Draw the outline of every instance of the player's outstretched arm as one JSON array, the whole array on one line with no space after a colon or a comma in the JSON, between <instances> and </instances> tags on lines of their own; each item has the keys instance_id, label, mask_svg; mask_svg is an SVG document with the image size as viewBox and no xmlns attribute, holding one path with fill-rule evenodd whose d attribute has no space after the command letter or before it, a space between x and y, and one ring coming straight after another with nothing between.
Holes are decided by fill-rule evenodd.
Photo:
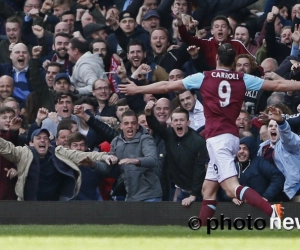
<instances>
[{"instance_id":1,"label":"player's outstretched arm","mask_svg":"<svg viewBox=\"0 0 300 250\"><path fill-rule=\"evenodd\" d=\"M119 88L121 92L127 95L144 94L161 94L170 92L177 91L185 90L182 80L172 81L162 81L142 86L138 86L133 82L128 79L127 80L128 84L122 84L118 85Z\"/></svg>"},{"instance_id":2,"label":"player's outstretched arm","mask_svg":"<svg viewBox=\"0 0 300 250\"><path fill-rule=\"evenodd\" d=\"M268 80L264 80L263 84L261 88L261 89L269 91L281 92L294 91L300 90L300 81L284 80L272 80L274 81Z\"/></svg>"}]
</instances>

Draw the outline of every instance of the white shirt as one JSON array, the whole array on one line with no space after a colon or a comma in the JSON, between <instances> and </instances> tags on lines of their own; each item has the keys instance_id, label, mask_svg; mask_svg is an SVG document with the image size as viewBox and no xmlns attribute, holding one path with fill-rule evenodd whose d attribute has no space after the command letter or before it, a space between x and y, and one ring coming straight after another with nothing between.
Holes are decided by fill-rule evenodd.
<instances>
[{"instance_id":1,"label":"white shirt","mask_svg":"<svg viewBox=\"0 0 300 250\"><path fill-rule=\"evenodd\" d=\"M203 105L198 101L200 100L196 100L195 106L193 110L194 111L189 112L189 119L191 123L190 122L190 127L196 131L197 130L205 124L204 108Z\"/></svg>"}]
</instances>

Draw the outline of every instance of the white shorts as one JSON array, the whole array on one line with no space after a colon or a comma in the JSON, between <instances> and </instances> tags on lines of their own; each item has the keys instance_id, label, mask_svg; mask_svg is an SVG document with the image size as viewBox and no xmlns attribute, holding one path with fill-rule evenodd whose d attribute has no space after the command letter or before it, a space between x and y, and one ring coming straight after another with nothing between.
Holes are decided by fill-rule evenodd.
<instances>
[{"instance_id":1,"label":"white shorts","mask_svg":"<svg viewBox=\"0 0 300 250\"><path fill-rule=\"evenodd\" d=\"M210 161L208 165L207 171L205 179L218 182L219 183L226 179L237 175L237 173L234 161L236 156L239 149L239 138L231 134L225 133L227 134L223 134L213 137L209 138L206 143L208 152L209 153Z\"/></svg>"}]
</instances>

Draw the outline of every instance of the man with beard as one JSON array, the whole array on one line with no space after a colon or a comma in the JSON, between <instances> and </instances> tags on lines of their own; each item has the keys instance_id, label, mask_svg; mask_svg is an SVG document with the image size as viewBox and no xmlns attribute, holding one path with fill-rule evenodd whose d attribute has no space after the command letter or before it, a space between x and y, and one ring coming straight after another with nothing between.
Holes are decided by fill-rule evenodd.
<instances>
[{"instance_id":1,"label":"man with beard","mask_svg":"<svg viewBox=\"0 0 300 250\"><path fill-rule=\"evenodd\" d=\"M251 55L247 54L241 54L236 57L233 67L233 69L234 67L236 72L241 72L253 75L261 78L263 69L259 67L256 63L254 58ZM247 109L248 112L253 115L255 114L256 108L257 99L258 91L246 91L244 102L245 102ZM258 100L260 101L260 105L266 106L266 100Z\"/></svg>"},{"instance_id":2,"label":"man with beard","mask_svg":"<svg viewBox=\"0 0 300 250\"><path fill-rule=\"evenodd\" d=\"M255 55L259 47L258 43L253 39L252 38L250 34L249 27L246 25L239 24L235 29L234 34L234 39L241 41L245 46L249 52L253 55Z\"/></svg>"},{"instance_id":3,"label":"man with beard","mask_svg":"<svg viewBox=\"0 0 300 250\"><path fill-rule=\"evenodd\" d=\"M295 202L300 202L300 170L299 168L300 164L299 155L300 143L300 139L298 135L292 132L290 126L286 120L282 116L281 111L277 108L273 107L269 107L269 114L264 114L269 116L268 131L269 139L261 144L258 153L259 156L262 156L276 165L278 169L282 172L285 177L284 188L285 193L289 199Z\"/></svg>"},{"instance_id":4,"label":"man with beard","mask_svg":"<svg viewBox=\"0 0 300 250\"><path fill-rule=\"evenodd\" d=\"M249 186L249 187L254 189L257 192L263 197L270 202L281 201L279 197L283 190L284 181L284 177L277 167L273 165L268 161L262 157L257 155L257 146L256 142L254 138L250 136L251 137L245 137L240 140L239 150L237 154L236 164L236 168L238 173L238 178L241 185ZM243 203L234 197L232 200L236 205L240 205Z\"/></svg>"},{"instance_id":5,"label":"man with beard","mask_svg":"<svg viewBox=\"0 0 300 250\"><path fill-rule=\"evenodd\" d=\"M267 16L266 28L265 37L266 45L267 57L271 57L275 59L279 65L283 62L286 57L290 55L291 49L292 41L291 34L292 36L291 27L286 26L281 29L278 28L274 25L278 22L278 18L276 14L277 13L269 12ZM280 34L280 42L277 42L276 38L276 34L278 37Z\"/></svg>"},{"instance_id":6,"label":"man with beard","mask_svg":"<svg viewBox=\"0 0 300 250\"><path fill-rule=\"evenodd\" d=\"M68 34L64 33L57 33L54 38L52 49L53 49L55 53L52 58L51 61L52 62L56 62L61 64L65 66L64 67L66 71L70 76L72 73L72 69L74 65L69 59L68 52L67 54L67 49L69 42L71 38Z\"/></svg>"},{"instance_id":7,"label":"man with beard","mask_svg":"<svg viewBox=\"0 0 300 250\"><path fill-rule=\"evenodd\" d=\"M122 74L117 74L120 79L116 79L118 83L122 82L126 77L130 77L136 81L140 85L149 84L158 80L159 79L164 80L168 80L168 73L160 66L153 62L149 65L145 63L146 57L146 53L144 44L140 41L135 39L130 41L128 45L128 49L127 58L129 62L125 67L122 62L120 67L122 68ZM134 97L126 97L129 107L137 113L143 110L145 105L143 98L143 95L138 95Z\"/></svg>"}]
</instances>

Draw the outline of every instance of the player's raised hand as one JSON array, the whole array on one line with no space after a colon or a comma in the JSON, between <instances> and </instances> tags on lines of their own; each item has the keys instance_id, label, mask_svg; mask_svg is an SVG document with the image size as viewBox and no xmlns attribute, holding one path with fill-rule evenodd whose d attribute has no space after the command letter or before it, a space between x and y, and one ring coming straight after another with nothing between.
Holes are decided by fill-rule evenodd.
<instances>
[{"instance_id":1,"label":"player's raised hand","mask_svg":"<svg viewBox=\"0 0 300 250\"><path fill-rule=\"evenodd\" d=\"M121 84L118 86L121 93L124 93L126 95L134 95L136 94L136 90L137 86L134 82L130 81L127 77L126 82L127 80L128 84Z\"/></svg>"},{"instance_id":2,"label":"player's raised hand","mask_svg":"<svg viewBox=\"0 0 300 250\"><path fill-rule=\"evenodd\" d=\"M13 117L11 121L10 120L10 124L9 126L10 130L16 130L18 131L21 127L22 123L22 119L18 117Z\"/></svg>"},{"instance_id":3,"label":"player's raised hand","mask_svg":"<svg viewBox=\"0 0 300 250\"><path fill-rule=\"evenodd\" d=\"M149 100L144 109L145 113L146 116L150 116L152 112L152 110L155 106L156 104L153 100Z\"/></svg>"},{"instance_id":4,"label":"player's raised hand","mask_svg":"<svg viewBox=\"0 0 300 250\"><path fill-rule=\"evenodd\" d=\"M42 50L42 46L34 46L32 49L32 57L36 59L38 59L40 56Z\"/></svg>"}]
</instances>

